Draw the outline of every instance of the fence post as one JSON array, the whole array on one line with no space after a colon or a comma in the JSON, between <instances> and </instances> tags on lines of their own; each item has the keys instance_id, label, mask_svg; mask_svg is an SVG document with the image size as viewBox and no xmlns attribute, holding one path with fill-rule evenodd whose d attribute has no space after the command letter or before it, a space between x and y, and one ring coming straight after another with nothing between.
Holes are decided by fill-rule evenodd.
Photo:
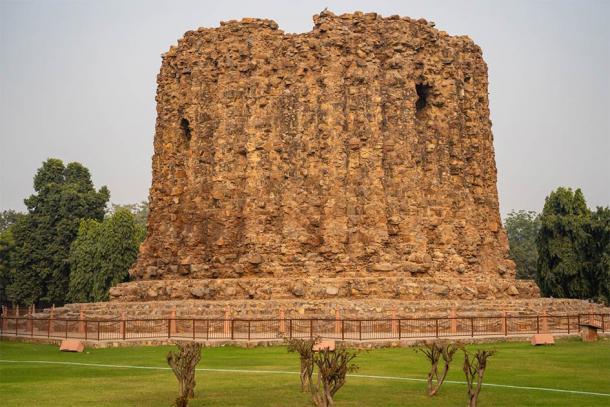
<instances>
[{"instance_id":1,"label":"fence post","mask_svg":"<svg viewBox=\"0 0 610 407\"><path fill-rule=\"evenodd\" d=\"M27 326L27 331L31 332L32 337L33 336L32 323L32 315L31 306L28 306L27 317L27 323L26 328Z\"/></svg>"},{"instance_id":2,"label":"fence post","mask_svg":"<svg viewBox=\"0 0 610 407\"><path fill-rule=\"evenodd\" d=\"M451 334L453 335L457 335L457 308L455 305L451 308L449 316L451 318L450 323Z\"/></svg>"},{"instance_id":3,"label":"fence post","mask_svg":"<svg viewBox=\"0 0 610 407\"><path fill-rule=\"evenodd\" d=\"M51 309L49 318L48 323L48 337L50 337L50 333L53 331L54 327L55 308L55 305L53 304Z\"/></svg>"},{"instance_id":4,"label":"fence post","mask_svg":"<svg viewBox=\"0 0 610 407\"><path fill-rule=\"evenodd\" d=\"M126 319L125 314L125 310L122 310L121 313L121 321L119 327L119 334L124 340L125 338L125 331L126 325L125 321Z\"/></svg>"},{"instance_id":5,"label":"fence post","mask_svg":"<svg viewBox=\"0 0 610 407\"><path fill-rule=\"evenodd\" d=\"M473 317L470 317L471 333L471 337L474 337L474 321Z\"/></svg>"},{"instance_id":6,"label":"fence post","mask_svg":"<svg viewBox=\"0 0 610 407\"><path fill-rule=\"evenodd\" d=\"M89 339L88 338L88 322L89 321L85 320L85 340Z\"/></svg>"},{"instance_id":7,"label":"fence post","mask_svg":"<svg viewBox=\"0 0 610 407\"><path fill-rule=\"evenodd\" d=\"M401 337L401 319L398 319L398 338L400 341Z\"/></svg>"},{"instance_id":8,"label":"fence post","mask_svg":"<svg viewBox=\"0 0 610 407\"><path fill-rule=\"evenodd\" d=\"M392 337L396 337L394 336L396 335L398 330L397 323L397 309L395 306L392 308L391 321L391 333Z\"/></svg>"},{"instance_id":9,"label":"fence post","mask_svg":"<svg viewBox=\"0 0 610 407\"><path fill-rule=\"evenodd\" d=\"M176 315L177 315L176 311L176 307L174 306L170 314L171 324L170 323L171 334L177 334L177 328Z\"/></svg>"},{"instance_id":10,"label":"fence post","mask_svg":"<svg viewBox=\"0 0 610 407\"><path fill-rule=\"evenodd\" d=\"M293 335L292 322L294 320L290 319L289 322L289 330L290 330L289 334L289 338L292 339Z\"/></svg>"},{"instance_id":11,"label":"fence post","mask_svg":"<svg viewBox=\"0 0 610 407\"><path fill-rule=\"evenodd\" d=\"M34 327L34 322L32 314L30 314L30 331L31 337L33 337Z\"/></svg>"},{"instance_id":12,"label":"fence post","mask_svg":"<svg viewBox=\"0 0 610 407\"><path fill-rule=\"evenodd\" d=\"M605 332L605 329L604 314L601 314L601 322L602 332L606 333Z\"/></svg>"},{"instance_id":13,"label":"fence post","mask_svg":"<svg viewBox=\"0 0 610 407\"><path fill-rule=\"evenodd\" d=\"M250 341L251 337L251 322L252 321L248 320L248 341Z\"/></svg>"},{"instance_id":14,"label":"fence post","mask_svg":"<svg viewBox=\"0 0 610 407\"><path fill-rule=\"evenodd\" d=\"M359 339L361 342L362 338L362 320L359 320Z\"/></svg>"},{"instance_id":15,"label":"fence post","mask_svg":"<svg viewBox=\"0 0 610 407\"><path fill-rule=\"evenodd\" d=\"M100 322L98 319L97 324L97 339L99 342L100 338Z\"/></svg>"},{"instance_id":16,"label":"fence post","mask_svg":"<svg viewBox=\"0 0 610 407\"><path fill-rule=\"evenodd\" d=\"M439 318L435 319L435 334L436 338L439 338L439 323L438 319Z\"/></svg>"},{"instance_id":17,"label":"fence post","mask_svg":"<svg viewBox=\"0 0 610 407\"><path fill-rule=\"evenodd\" d=\"M168 339L171 338L171 319L167 319L167 335Z\"/></svg>"},{"instance_id":18,"label":"fence post","mask_svg":"<svg viewBox=\"0 0 610 407\"><path fill-rule=\"evenodd\" d=\"M504 332L505 336L508 336L508 324L507 315L506 311L503 312L504 328Z\"/></svg>"},{"instance_id":19,"label":"fence post","mask_svg":"<svg viewBox=\"0 0 610 407\"><path fill-rule=\"evenodd\" d=\"M567 333L570 334L570 316L568 313L567 318Z\"/></svg>"},{"instance_id":20,"label":"fence post","mask_svg":"<svg viewBox=\"0 0 610 407\"><path fill-rule=\"evenodd\" d=\"M80 307L79 320L79 333L84 333L84 328L85 330L84 323L84 312L82 306Z\"/></svg>"},{"instance_id":21,"label":"fence post","mask_svg":"<svg viewBox=\"0 0 610 407\"><path fill-rule=\"evenodd\" d=\"M280 335L285 335L285 311L283 307L281 307L279 313L279 331Z\"/></svg>"},{"instance_id":22,"label":"fence post","mask_svg":"<svg viewBox=\"0 0 610 407\"><path fill-rule=\"evenodd\" d=\"M7 328L7 319L6 319L8 315L7 308L6 306L2 305L2 311L0 328L0 332L3 333Z\"/></svg>"},{"instance_id":23,"label":"fence post","mask_svg":"<svg viewBox=\"0 0 610 407\"><path fill-rule=\"evenodd\" d=\"M539 314L537 314L536 317L536 327L537 333L540 333L540 321Z\"/></svg>"},{"instance_id":24,"label":"fence post","mask_svg":"<svg viewBox=\"0 0 610 407\"><path fill-rule=\"evenodd\" d=\"M310 324L308 325L310 325L309 329L310 333L310 339L313 339L313 319L311 319L309 320Z\"/></svg>"},{"instance_id":25,"label":"fence post","mask_svg":"<svg viewBox=\"0 0 610 407\"><path fill-rule=\"evenodd\" d=\"M231 319L231 340L235 339L234 338L234 321L235 323L234 319Z\"/></svg>"},{"instance_id":26,"label":"fence post","mask_svg":"<svg viewBox=\"0 0 610 407\"><path fill-rule=\"evenodd\" d=\"M340 314L338 309L336 309L335 320L335 335L338 336L340 328L340 324L339 322L340 318Z\"/></svg>"},{"instance_id":27,"label":"fence post","mask_svg":"<svg viewBox=\"0 0 610 407\"><path fill-rule=\"evenodd\" d=\"M66 318L65 323L65 337L67 340L68 336L68 321Z\"/></svg>"},{"instance_id":28,"label":"fence post","mask_svg":"<svg viewBox=\"0 0 610 407\"><path fill-rule=\"evenodd\" d=\"M346 321L342 320L341 323L341 336L343 341L345 338L344 333L345 335L344 322Z\"/></svg>"},{"instance_id":29,"label":"fence post","mask_svg":"<svg viewBox=\"0 0 610 407\"><path fill-rule=\"evenodd\" d=\"M17 312L15 320L15 335L16 337L18 336L18 332L19 316L18 311ZM17 311L18 309L17 307Z\"/></svg>"},{"instance_id":30,"label":"fence post","mask_svg":"<svg viewBox=\"0 0 610 407\"><path fill-rule=\"evenodd\" d=\"M195 340L196 331L195 328L195 321L196 323L195 319L192 319L192 330L193 340Z\"/></svg>"}]
</instances>

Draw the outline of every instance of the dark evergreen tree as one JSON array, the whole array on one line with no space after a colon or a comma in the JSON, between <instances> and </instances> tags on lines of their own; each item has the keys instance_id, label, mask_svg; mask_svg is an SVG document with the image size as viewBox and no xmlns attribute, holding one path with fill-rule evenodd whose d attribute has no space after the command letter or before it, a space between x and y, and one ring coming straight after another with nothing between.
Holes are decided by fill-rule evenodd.
<instances>
[{"instance_id":1,"label":"dark evergreen tree","mask_svg":"<svg viewBox=\"0 0 610 407\"><path fill-rule=\"evenodd\" d=\"M8 299L6 289L10 282L12 262L12 254L14 247L14 240L11 227L8 228L0 232L0 304L4 304L8 303Z\"/></svg>"},{"instance_id":2,"label":"dark evergreen tree","mask_svg":"<svg viewBox=\"0 0 610 407\"><path fill-rule=\"evenodd\" d=\"M137 221L136 217L127 210L119 209L102 223L98 239L99 257L102 261L98 272L94 274L92 290L93 301L104 301L108 299L108 289L117 284L128 280L129 276L128 271L136 260L139 248L145 234L145 230Z\"/></svg>"},{"instance_id":3,"label":"dark evergreen tree","mask_svg":"<svg viewBox=\"0 0 610 407\"><path fill-rule=\"evenodd\" d=\"M20 217L25 215L21 213L13 210L5 210L0 213L0 232L7 230L11 226L17 222Z\"/></svg>"},{"instance_id":4,"label":"dark evergreen tree","mask_svg":"<svg viewBox=\"0 0 610 407\"><path fill-rule=\"evenodd\" d=\"M589 297L599 302L610 303L610 208L606 207L598 207L596 211L592 212L589 223L585 224L586 239L580 249L584 260L583 265L585 271L584 275L591 290Z\"/></svg>"},{"instance_id":5,"label":"dark evergreen tree","mask_svg":"<svg viewBox=\"0 0 610 407\"><path fill-rule=\"evenodd\" d=\"M108 289L117 284L128 280L128 270L136 259L139 247L144 237L145 231L134 215L128 209L119 208L101 222L93 220L82 220L77 237L72 245L70 255L70 263L71 267L69 300L74 302L97 301L108 300Z\"/></svg>"},{"instance_id":6,"label":"dark evergreen tree","mask_svg":"<svg viewBox=\"0 0 610 407\"><path fill-rule=\"evenodd\" d=\"M81 221L77 237L72 244L70 252L70 277L69 284L68 301L73 302L89 302L93 301L92 292L94 274L97 270L101 262L98 253L99 230L101 223L92 219L86 219Z\"/></svg>"},{"instance_id":7,"label":"dark evergreen tree","mask_svg":"<svg viewBox=\"0 0 610 407\"><path fill-rule=\"evenodd\" d=\"M547 296L575 298L588 298L592 291L590 283L586 277L585 259L581 249L588 239L585 226L590 220L590 214L583 195L580 189L574 190L560 187L546 198L544 208L540 218L541 224L537 239L538 253L537 282L543 294Z\"/></svg>"},{"instance_id":8,"label":"dark evergreen tree","mask_svg":"<svg viewBox=\"0 0 610 407\"><path fill-rule=\"evenodd\" d=\"M522 279L535 279L538 257L536 240L540 226L540 220L538 214L533 211L524 211L522 210L517 212L513 211L506 216L505 223L505 227L509 241L510 247L510 256L516 265L516 277Z\"/></svg>"},{"instance_id":9,"label":"dark evergreen tree","mask_svg":"<svg viewBox=\"0 0 610 407\"><path fill-rule=\"evenodd\" d=\"M109 196L108 188L102 187L98 192L94 189L88 169L76 162L64 166L63 161L56 159L47 159L34 177L34 186L35 194L24 200L28 213L13 226L13 234L15 242L12 258L11 282L7 288L9 301L22 304L40 303L47 304L64 304L68 292L69 270L69 253L70 247L78 232L79 224L82 219L102 219Z\"/></svg>"}]
</instances>

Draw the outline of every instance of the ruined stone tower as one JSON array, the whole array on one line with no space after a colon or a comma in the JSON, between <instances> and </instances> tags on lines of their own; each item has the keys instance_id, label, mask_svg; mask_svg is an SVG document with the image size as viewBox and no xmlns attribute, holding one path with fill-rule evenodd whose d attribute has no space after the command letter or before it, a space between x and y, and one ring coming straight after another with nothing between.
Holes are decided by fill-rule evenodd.
<instances>
[{"instance_id":1,"label":"ruined stone tower","mask_svg":"<svg viewBox=\"0 0 610 407\"><path fill-rule=\"evenodd\" d=\"M111 289L113 300L136 301L171 299L237 300L318 299L494 299L538 296L535 284L515 281L513 263L508 258L508 241L500 223L493 144L488 104L487 69L480 48L466 36L451 36L426 21L359 13L338 16L325 12L315 16L313 31L302 34L286 34L271 20L247 19L222 23L221 27L187 32L163 57L157 92L157 116L147 237L131 273L134 280Z\"/></svg>"}]
</instances>

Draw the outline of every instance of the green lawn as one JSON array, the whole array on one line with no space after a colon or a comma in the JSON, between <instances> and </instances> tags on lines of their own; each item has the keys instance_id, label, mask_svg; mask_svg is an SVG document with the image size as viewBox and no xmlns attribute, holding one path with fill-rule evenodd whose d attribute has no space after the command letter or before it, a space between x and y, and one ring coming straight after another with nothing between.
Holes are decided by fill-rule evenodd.
<instances>
[{"instance_id":1,"label":"green lawn","mask_svg":"<svg viewBox=\"0 0 610 407\"><path fill-rule=\"evenodd\" d=\"M177 383L171 371L108 367L29 363L0 363L0 404L5 407L16 406L170 406L177 393ZM551 347L535 347L522 343L507 343L479 346L495 348L500 352L489 360L486 383L594 392L610 394L610 340L587 344L574 340L563 340ZM299 392L299 379L297 374L198 371L195 406L312 406L308 396ZM387 378L370 378L351 376L336 398L336 406L466 406L466 386L459 383L446 383L435 398L426 397L425 383ZM113 365L166 367L165 356L171 347L138 347L88 350L83 354L60 353L56 346L0 342L0 360L55 361ZM298 360L296 354L288 354L284 347L263 347L248 349L223 347L204 349L200 368L287 371L298 371ZM610 397L513 388L484 387L480 399L480 406L610 406ZM362 351L356 359L360 369L356 374L425 379L427 366L423 356L408 348L394 348ZM457 357L447 380L464 381L460 357Z\"/></svg>"}]
</instances>

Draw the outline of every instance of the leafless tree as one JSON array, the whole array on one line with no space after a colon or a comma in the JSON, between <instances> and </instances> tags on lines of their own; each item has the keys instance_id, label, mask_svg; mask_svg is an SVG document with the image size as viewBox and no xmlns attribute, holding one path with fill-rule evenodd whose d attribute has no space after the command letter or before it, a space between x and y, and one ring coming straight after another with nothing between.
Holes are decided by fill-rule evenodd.
<instances>
[{"instance_id":1,"label":"leafless tree","mask_svg":"<svg viewBox=\"0 0 610 407\"><path fill-rule=\"evenodd\" d=\"M451 363L453 359L454 355L461 346L457 344L441 341L433 341L420 344L415 350L424 354L430 362L431 366L427 379L428 387L428 395L433 396L438 392L446 377ZM439 364L442 358L443 365L442 372L439 373Z\"/></svg>"},{"instance_id":2,"label":"leafless tree","mask_svg":"<svg viewBox=\"0 0 610 407\"><path fill-rule=\"evenodd\" d=\"M178 351L170 351L167 356L167 361L178 380L180 387L180 394L175 403L175 407L187 407L189 398L194 398L195 378L195 369L201 358L201 344L194 342L177 342Z\"/></svg>"},{"instance_id":3,"label":"leafless tree","mask_svg":"<svg viewBox=\"0 0 610 407\"><path fill-rule=\"evenodd\" d=\"M313 346L318 340L318 338L312 339L295 339L297 338L289 339L285 338L285 342L287 343L289 352L297 352L300 356L300 369L301 391L304 392L309 390L312 378L314 366L313 355L314 355Z\"/></svg>"},{"instance_id":4,"label":"leafless tree","mask_svg":"<svg viewBox=\"0 0 610 407\"><path fill-rule=\"evenodd\" d=\"M469 407L477 407L477 401L481 388L485 371L487 366L487 359L497 352L494 350L477 350L476 352L472 353L468 351L464 347L464 363L463 370L465 374L467 382L469 399Z\"/></svg>"},{"instance_id":5,"label":"leafless tree","mask_svg":"<svg viewBox=\"0 0 610 407\"><path fill-rule=\"evenodd\" d=\"M330 407L334 405L333 397L336 393L345 383L347 373L352 372L357 370L357 366L350 362L356 357L356 353L339 347L334 350L324 349L314 354L314 363L318 368L317 383L310 382L312 397L315 404L319 407Z\"/></svg>"}]
</instances>

